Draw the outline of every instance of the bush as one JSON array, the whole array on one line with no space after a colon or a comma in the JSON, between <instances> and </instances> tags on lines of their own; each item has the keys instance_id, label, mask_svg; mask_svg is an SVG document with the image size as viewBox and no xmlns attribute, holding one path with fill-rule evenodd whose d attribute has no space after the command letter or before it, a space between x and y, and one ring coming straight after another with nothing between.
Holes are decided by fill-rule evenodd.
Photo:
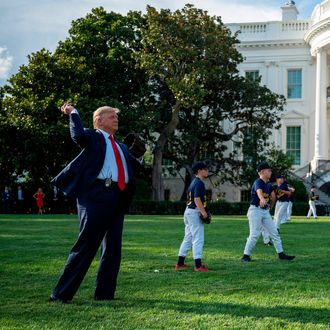
<instances>
[{"instance_id":1,"label":"bush","mask_svg":"<svg viewBox=\"0 0 330 330\"><path fill-rule=\"evenodd\" d=\"M290 185L295 188L294 199L295 202L307 202L308 200L308 195L306 189L306 188L302 182L298 180L290 178L290 179L287 180L289 184Z\"/></svg>"},{"instance_id":2,"label":"bush","mask_svg":"<svg viewBox=\"0 0 330 330\"><path fill-rule=\"evenodd\" d=\"M309 205L308 202L293 202L292 214L294 215L305 216L307 215L309 209Z\"/></svg>"},{"instance_id":3,"label":"bush","mask_svg":"<svg viewBox=\"0 0 330 330\"><path fill-rule=\"evenodd\" d=\"M143 201L133 201L130 208L130 214L147 214L172 215L183 214L186 206L186 203L182 201L172 202L174 201L164 201L160 202L141 200Z\"/></svg>"},{"instance_id":4,"label":"bush","mask_svg":"<svg viewBox=\"0 0 330 330\"><path fill-rule=\"evenodd\" d=\"M139 214L162 215L183 215L186 205L185 201L166 201L158 202L145 200L143 201L133 201L130 210L130 214ZM232 203L225 201L219 201L217 202L212 202L208 204L208 210L214 215L246 215L249 206L249 202L238 202ZM294 216L306 216L308 212L309 208L309 204L306 202L294 202L293 205L293 212L292 212ZM327 215L328 211L326 205L316 205L318 216L322 216ZM274 212L274 207L271 211L272 215Z\"/></svg>"},{"instance_id":5,"label":"bush","mask_svg":"<svg viewBox=\"0 0 330 330\"><path fill-rule=\"evenodd\" d=\"M154 201L133 201L130 210L130 214L149 214L170 215L174 215L183 214L186 207L186 202L182 201L175 201L177 202L169 201L156 202ZM246 202L236 203L231 203L224 201L220 201L218 202L212 202L208 204L208 209L212 214L217 215L245 215L250 204Z\"/></svg>"},{"instance_id":6,"label":"bush","mask_svg":"<svg viewBox=\"0 0 330 330\"><path fill-rule=\"evenodd\" d=\"M217 215L244 215L246 214L249 207L249 203L247 202L238 202L232 203L224 201L221 201L217 202L213 202L208 204L208 208L212 214Z\"/></svg>"},{"instance_id":7,"label":"bush","mask_svg":"<svg viewBox=\"0 0 330 330\"><path fill-rule=\"evenodd\" d=\"M293 210L292 214L294 215L301 216L306 216L308 212L309 208L309 205L306 201L305 203L301 202L294 202L293 205ZM325 216L328 214L328 210L327 205L322 204L318 204L316 205L317 215L320 216Z\"/></svg>"}]
</instances>

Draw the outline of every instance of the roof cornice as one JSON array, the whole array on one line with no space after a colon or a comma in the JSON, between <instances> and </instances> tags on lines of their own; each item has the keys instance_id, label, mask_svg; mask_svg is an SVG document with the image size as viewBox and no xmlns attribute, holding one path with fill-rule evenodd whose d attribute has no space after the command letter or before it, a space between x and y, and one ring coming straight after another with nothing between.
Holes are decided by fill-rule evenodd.
<instances>
[{"instance_id":1,"label":"roof cornice","mask_svg":"<svg viewBox=\"0 0 330 330\"><path fill-rule=\"evenodd\" d=\"M289 47L309 47L309 45L303 40L283 40L279 41L272 41L254 42L256 41L250 42L242 42L236 45L238 49L247 48L261 48L282 47L282 48Z\"/></svg>"},{"instance_id":2,"label":"roof cornice","mask_svg":"<svg viewBox=\"0 0 330 330\"><path fill-rule=\"evenodd\" d=\"M311 27L306 33L304 37L304 39L307 43L311 43L312 40L319 35L324 32L328 30L329 30L330 24L330 17L329 17L325 19L312 26Z\"/></svg>"}]
</instances>

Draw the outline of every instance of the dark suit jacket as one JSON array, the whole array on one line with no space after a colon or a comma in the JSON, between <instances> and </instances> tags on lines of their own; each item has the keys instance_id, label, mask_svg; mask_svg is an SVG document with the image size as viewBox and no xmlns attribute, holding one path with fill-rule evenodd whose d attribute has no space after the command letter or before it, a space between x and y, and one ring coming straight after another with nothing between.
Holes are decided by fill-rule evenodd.
<instances>
[{"instance_id":1,"label":"dark suit jacket","mask_svg":"<svg viewBox=\"0 0 330 330\"><path fill-rule=\"evenodd\" d=\"M96 179L103 166L106 150L106 142L103 135L99 130L85 129L78 114L70 114L70 131L72 140L79 145L82 149L78 156L67 165L56 177L52 179L51 184L61 190L69 197L78 198L85 193ZM137 170L140 165L138 161L130 154L127 145L117 142L122 150L126 160L129 179L129 183L125 190L125 203L127 207L131 202L135 189L134 170Z\"/></svg>"}]
</instances>

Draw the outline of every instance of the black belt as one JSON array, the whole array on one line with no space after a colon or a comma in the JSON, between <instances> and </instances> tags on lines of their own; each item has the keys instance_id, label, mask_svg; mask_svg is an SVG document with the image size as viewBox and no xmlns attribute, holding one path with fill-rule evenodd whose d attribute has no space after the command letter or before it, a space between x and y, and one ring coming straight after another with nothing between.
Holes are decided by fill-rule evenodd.
<instances>
[{"instance_id":1,"label":"black belt","mask_svg":"<svg viewBox=\"0 0 330 330\"><path fill-rule=\"evenodd\" d=\"M254 206L264 210L266 210L270 208L270 205L269 204L265 204L267 205L263 207L260 207L260 205L251 204L249 205Z\"/></svg>"},{"instance_id":2,"label":"black belt","mask_svg":"<svg viewBox=\"0 0 330 330\"><path fill-rule=\"evenodd\" d=\"M118 182L114 181L110 179L96 179L95 182L100 185L102 185L107 188L112 189L116 187L118 187Z\"/></svg>"},{"instance_id":3,"label":"black belt","mask_svg":"<svg viewBox=\"0 0 330 330\"><path fill-rule=\"evenodd\" d=\"M196 205L195 207L193 206L187 206L187 208L192 209L196 209Z\"/></svg>"}]
</instances>

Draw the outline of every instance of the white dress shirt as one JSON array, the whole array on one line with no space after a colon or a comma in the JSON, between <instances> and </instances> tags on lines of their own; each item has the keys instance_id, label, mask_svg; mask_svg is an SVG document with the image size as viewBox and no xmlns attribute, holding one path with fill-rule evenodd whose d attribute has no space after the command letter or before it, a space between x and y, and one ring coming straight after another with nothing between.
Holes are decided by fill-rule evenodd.
<instances>
[{"instance_id":1,"label":"white dress shirt","mask_svg":"<svg viewBox=\"0 0 330 330\"><path fill-rule=\"evenodd\" d=\"M99 129L99 130L103 135L106 142L106 153L104 163L102 168L98 176L96 177L99 179L105 179L110 178L114 181L118 182L118 171L115 156L110 139L109 138L109 134L103 130ZM125 183L128 183L128 173L126 160L125 158L122 150L118 143L116 142L122 161L124 169L125 177Z\"/></svg>"},{"instance_id":2,"label":"white dress shirt","mask_svg":"<svg viewBox=\"0 0 330 330\"><path fill-rule=\"evenodd\" d=\"M118 171L115 156L110 139L109 138L110 135L106 132L100 129L97 129L103 134L106 144L106 153L103 166L100 172L97 177L99 179L104 179L111 178L113 181L118 182ZM127 165L125 157L121 148L118 144L116 141L116 143L117 147L119 151L122 161L124 169L125 177L125 183L127 184L129 180ZM72 114L74 113L79 114L76 108L71 111L71 115Z\"/></svg>"}]
</instances>

